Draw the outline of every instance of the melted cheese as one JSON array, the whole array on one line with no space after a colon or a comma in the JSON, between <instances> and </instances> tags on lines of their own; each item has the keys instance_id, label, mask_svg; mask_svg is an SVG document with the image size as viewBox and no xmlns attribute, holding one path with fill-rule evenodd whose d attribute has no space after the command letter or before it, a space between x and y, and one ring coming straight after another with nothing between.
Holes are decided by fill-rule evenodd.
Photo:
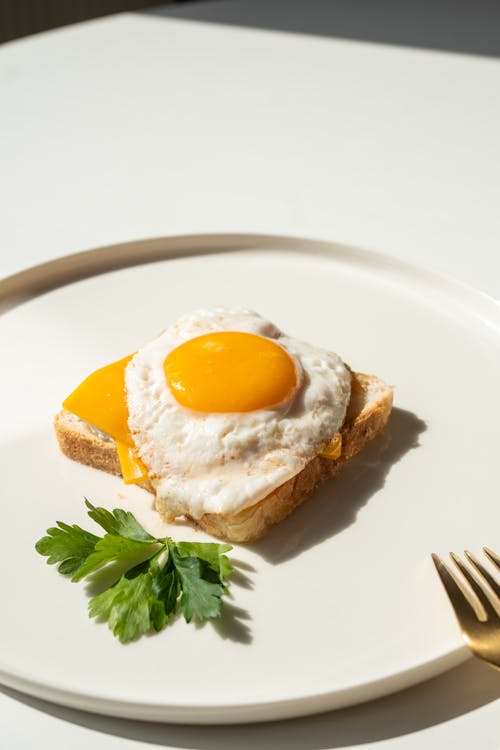
<instances>
[{"instance_id":1,"label":"melted cheese","mask_svg":"<svg viewBox=\"0 0 500 750\"><path fill-rule=\"evenodd\" d=\"M133 354L97 370L87 377L63 402L63 407L72 413L110 435L115 441L123 477L125 483L137 483L148 479L147 469L136 453L132 436L128 426L128 410L125 389L125 369Z\"/></svg>"}]
</instances>

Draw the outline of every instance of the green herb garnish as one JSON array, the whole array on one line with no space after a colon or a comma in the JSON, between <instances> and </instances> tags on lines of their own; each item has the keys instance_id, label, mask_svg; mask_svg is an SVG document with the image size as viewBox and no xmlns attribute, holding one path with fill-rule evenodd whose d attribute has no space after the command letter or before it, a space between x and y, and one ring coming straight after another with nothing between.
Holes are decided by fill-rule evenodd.
<instances>
[{"instance_id":1,"label":"green herb garnish","mask_svg":"<svg viewBox=\"0 0 500 750\"><path fill-rule=\"evenodd\" d=\"M97 572L116 573L111 584L89 600L89 616L105 619L114 634L123 644L151 631L160 631L176 614L181 613L188 623L193 619L199 622L221 616L222 595L227 593L224 581L234 569L225 554L233 548L227 544L188 542L174 542L170 537L156 538L147 533L131 513L120 509L110 511L94 506L85 499L89 515L106 533L103 537L97 536L76 525L71 526L59 521L35 545L36 550L47 559L48 564L58 563L58 572L77 581Z\"/></svg>"}]
</instances>

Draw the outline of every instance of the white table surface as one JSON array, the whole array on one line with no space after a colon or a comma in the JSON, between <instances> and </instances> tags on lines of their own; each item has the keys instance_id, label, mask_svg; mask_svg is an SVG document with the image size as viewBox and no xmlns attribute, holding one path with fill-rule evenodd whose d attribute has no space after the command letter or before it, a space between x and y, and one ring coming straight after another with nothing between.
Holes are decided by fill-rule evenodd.
<instances>
[{"instance_id":1,"label":"white table surface","mask_svg":"<svg viewBox=\"0 0 500 750\"><path fill-rule=\"evenodd\" d=\"M0 275L5 276L31 265L86 248L142 237L195 232L257 232L301 235L334 240L384 252L452 274L500 299L500 62L492 59L202 23L136 14L125 14L17 41L0 47ZM203 728L154 725L98 717L62 708L6 690L0 692L1 739L10 750L32 747L113 749L162 747L207 750L266 748L305 750L351 747L408 749L498 747L500 735L500 675L471 660L432 681L372 703L316 717L266 725Z\"/></svg>"}]
</instances>

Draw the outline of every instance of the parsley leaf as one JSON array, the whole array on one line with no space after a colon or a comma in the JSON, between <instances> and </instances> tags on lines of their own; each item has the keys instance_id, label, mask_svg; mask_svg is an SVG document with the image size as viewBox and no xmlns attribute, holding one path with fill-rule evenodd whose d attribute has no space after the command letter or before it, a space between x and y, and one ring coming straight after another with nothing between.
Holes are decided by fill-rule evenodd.
<instances>
[{"instance_id":1,"label":"parsley leaf","mask_svg":"<svg viewBox=\"0 0 500 750\"><path fill-rule=\"evenodd\" d=\"M179 605L187 623L194 617L200 621L211 618L219 617L221 612L221 596L225 592L221 582L217 583L207 580L204 576L204 568L203 561L198 557L180 557L175 544L168 540L168 549L178 576L182 592Z\"/></svg>"},{"instance_id":2,"label":"parsley leaf","mask_svg":"<svg viewBox=\"0 0 500 750\"><path fill-rule=\"evenodd\" d=\"M143 542L154 542L158 541L148 533L137 521L132 513L119 509L115 509L111 512L103 508L94 507L86 498L85 503L89 510L88 515L105 530L108 534L121 536L128 539Z\"/></svg>"},{"instance_id":3,"label":"parsley leaf","mask_svg":"<svg viewBox=\"0 0 500 750\"><path fill-rule=\"evenodd\" d=\"M208 563L221 580L227 578L233 571L233 567L225 553L233 549L231 545L227 544L206 543L184 542L178 542L175 547L181 557L197 557Z\"/></svg>"},{"instance_id":4,"label":"parsley leaf","mask_svg":"<svg viewBox=\"0 0 500 750\"><path fill-rule=\"evenodd\" d=\"M179 593L179 580L170 557L169 556L163 565L157 560L150 566L150 570L152 577L153 592L158 598L164 602L165 609L168 615L175 610L177 600Z\"/></svg>"},{"instance_id":5,"label":"parsley leaf","mask_svg":"<svg viewBox=\"0 0 500 750\"><path fill-rule=\"evenodd\" d=\"M180 590L180 586L177 574L171 565L169 560L163 568L158 565L152 565L150 571L152 582L152 591L156 599L151 610L151 619L153 627L157 631L161 630L176 612L178 598Z\"/></svg>"},{"instance_id":6,"label":"parsley leaf","mask_svg":"<svg viewBox=\"0 0 500 750\"><path fill-rule=\"evenodd\" d=\"M43 537L36 543L35 548L40 554L48 557L47 564L53 564L59 562L58 571L62 574L75 576L85 563L88 557L94 550L100 538L76 525L70 526L58 520L57 527L47 528L47 536Z\"/></svg>"},{"instance_id":7,"label":"parsley leaf","mask_svg":"<svg viewBox=\"0 0 500 750\"><path fill-rule=\"evenodd\" d=\"M90 600L89 605L89 617L101 617L108 620L108 624L114 635L118 637L123 644L151 630L151 611L155 598L152 593L151 574L143 573L131 579L123 576L113 586Z\"/></svg>"},{"instance_id":8,"label":"parsley leaf","mask_svg":"<svg viewBox=\"0 0 500 750\"><path fill-rule=\"evenodd\" d=\"M155 554L156 550L154 546L148 542L142 542L116 535L107 534L96 543L94 551L90 554L85 562L75 574L71 580L78 581L107 564L114 561L121 561L130 560L132 563L137 557L146 555L150 557Z\"/></svg>"},{"instance_id":9,"label":"parsley leaf","mask_svg":"<svg viewBox=\"0 0 500 750\"><path fill-rule=\"evenodd\" d=\"M71 526L59 521L35 546L37 551L47 558L49 564L60 563L58 569L62 574L72 576L72 581L78 581L115 562L124 573L108 587L89 601L89 616L105 620L114 634L123 644L150 632L162 630L176 614L181 613L188 623L194 618L199 622L221 616L222 596L227 593L224 581L234 569L225 554L233 548L227 544L183 542L174 542L170 537L154 538L137 521L132 513L120 509L108 510L94 506L86 499L89 516L107 532L103 537L99 537L75 525ZM109 568L112 574L116 571L113 566Z\"/></svg>"}]
</instances>

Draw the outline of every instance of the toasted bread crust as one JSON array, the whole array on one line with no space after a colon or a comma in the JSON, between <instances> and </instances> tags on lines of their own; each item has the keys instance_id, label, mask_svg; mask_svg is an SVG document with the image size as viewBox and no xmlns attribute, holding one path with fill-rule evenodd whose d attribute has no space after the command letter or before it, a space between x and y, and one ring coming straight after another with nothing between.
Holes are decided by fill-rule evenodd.
<instances>
[{"instance_id":1,"label":"toasted bread crust","mask_svg":"<svg viewBox=\"0 0 500 750\"><path fill-rule=\"evenodd\" d=\"M84 423L63 409L56 416L54 420L54 426L59 446L64 455L78 462L115 475L121 476L121 469L114 441L103 439L86 427Z\"/></svg>"},{"instance_id":2,"label":"toasted bread crust","mask_svg":"<svg viewBox=\"0 0 500 750\"><path fill-rule=\"evenodd\" d=\"M333 460L318 456L311 460L301 472L272 492L258 503L235 514L204 514L200 519L191 519L210 535L232 542L243 543L255 541L265 535L271 526L286 518L296 507L309 498L320 484L337 474L346 461L358 453L366 444L383 430L389 417L393 401L393 390L375 376L353 373L351 398L347 414L342 429L342 454L338 459ZM77 417L64 410L56 415L54 422L55 431L61 450L68 458L121 477L121 471L114 440L105 438ZM154 504L159 513L166 516L166 509L161 508L161 503L157 498ZM148 481L140 486L151 492L155 492Z\"/></svg>"},{"instance_id":3,"label":"toasted bread crust","mask_svg":"<svg viewBox=\"0 0 500 750\"><path fill-rule=\"evenodd\" d=\"M118 476L122 476L121 469L115 445L115 441L111 439L104 439L85 422L66 410L61 410L54 419L54 428L61 452L67 457L80 463L106 472ZM154 493L152 486L149 481L137 484L149 492Z\"/></svg>"}]
</instances>

